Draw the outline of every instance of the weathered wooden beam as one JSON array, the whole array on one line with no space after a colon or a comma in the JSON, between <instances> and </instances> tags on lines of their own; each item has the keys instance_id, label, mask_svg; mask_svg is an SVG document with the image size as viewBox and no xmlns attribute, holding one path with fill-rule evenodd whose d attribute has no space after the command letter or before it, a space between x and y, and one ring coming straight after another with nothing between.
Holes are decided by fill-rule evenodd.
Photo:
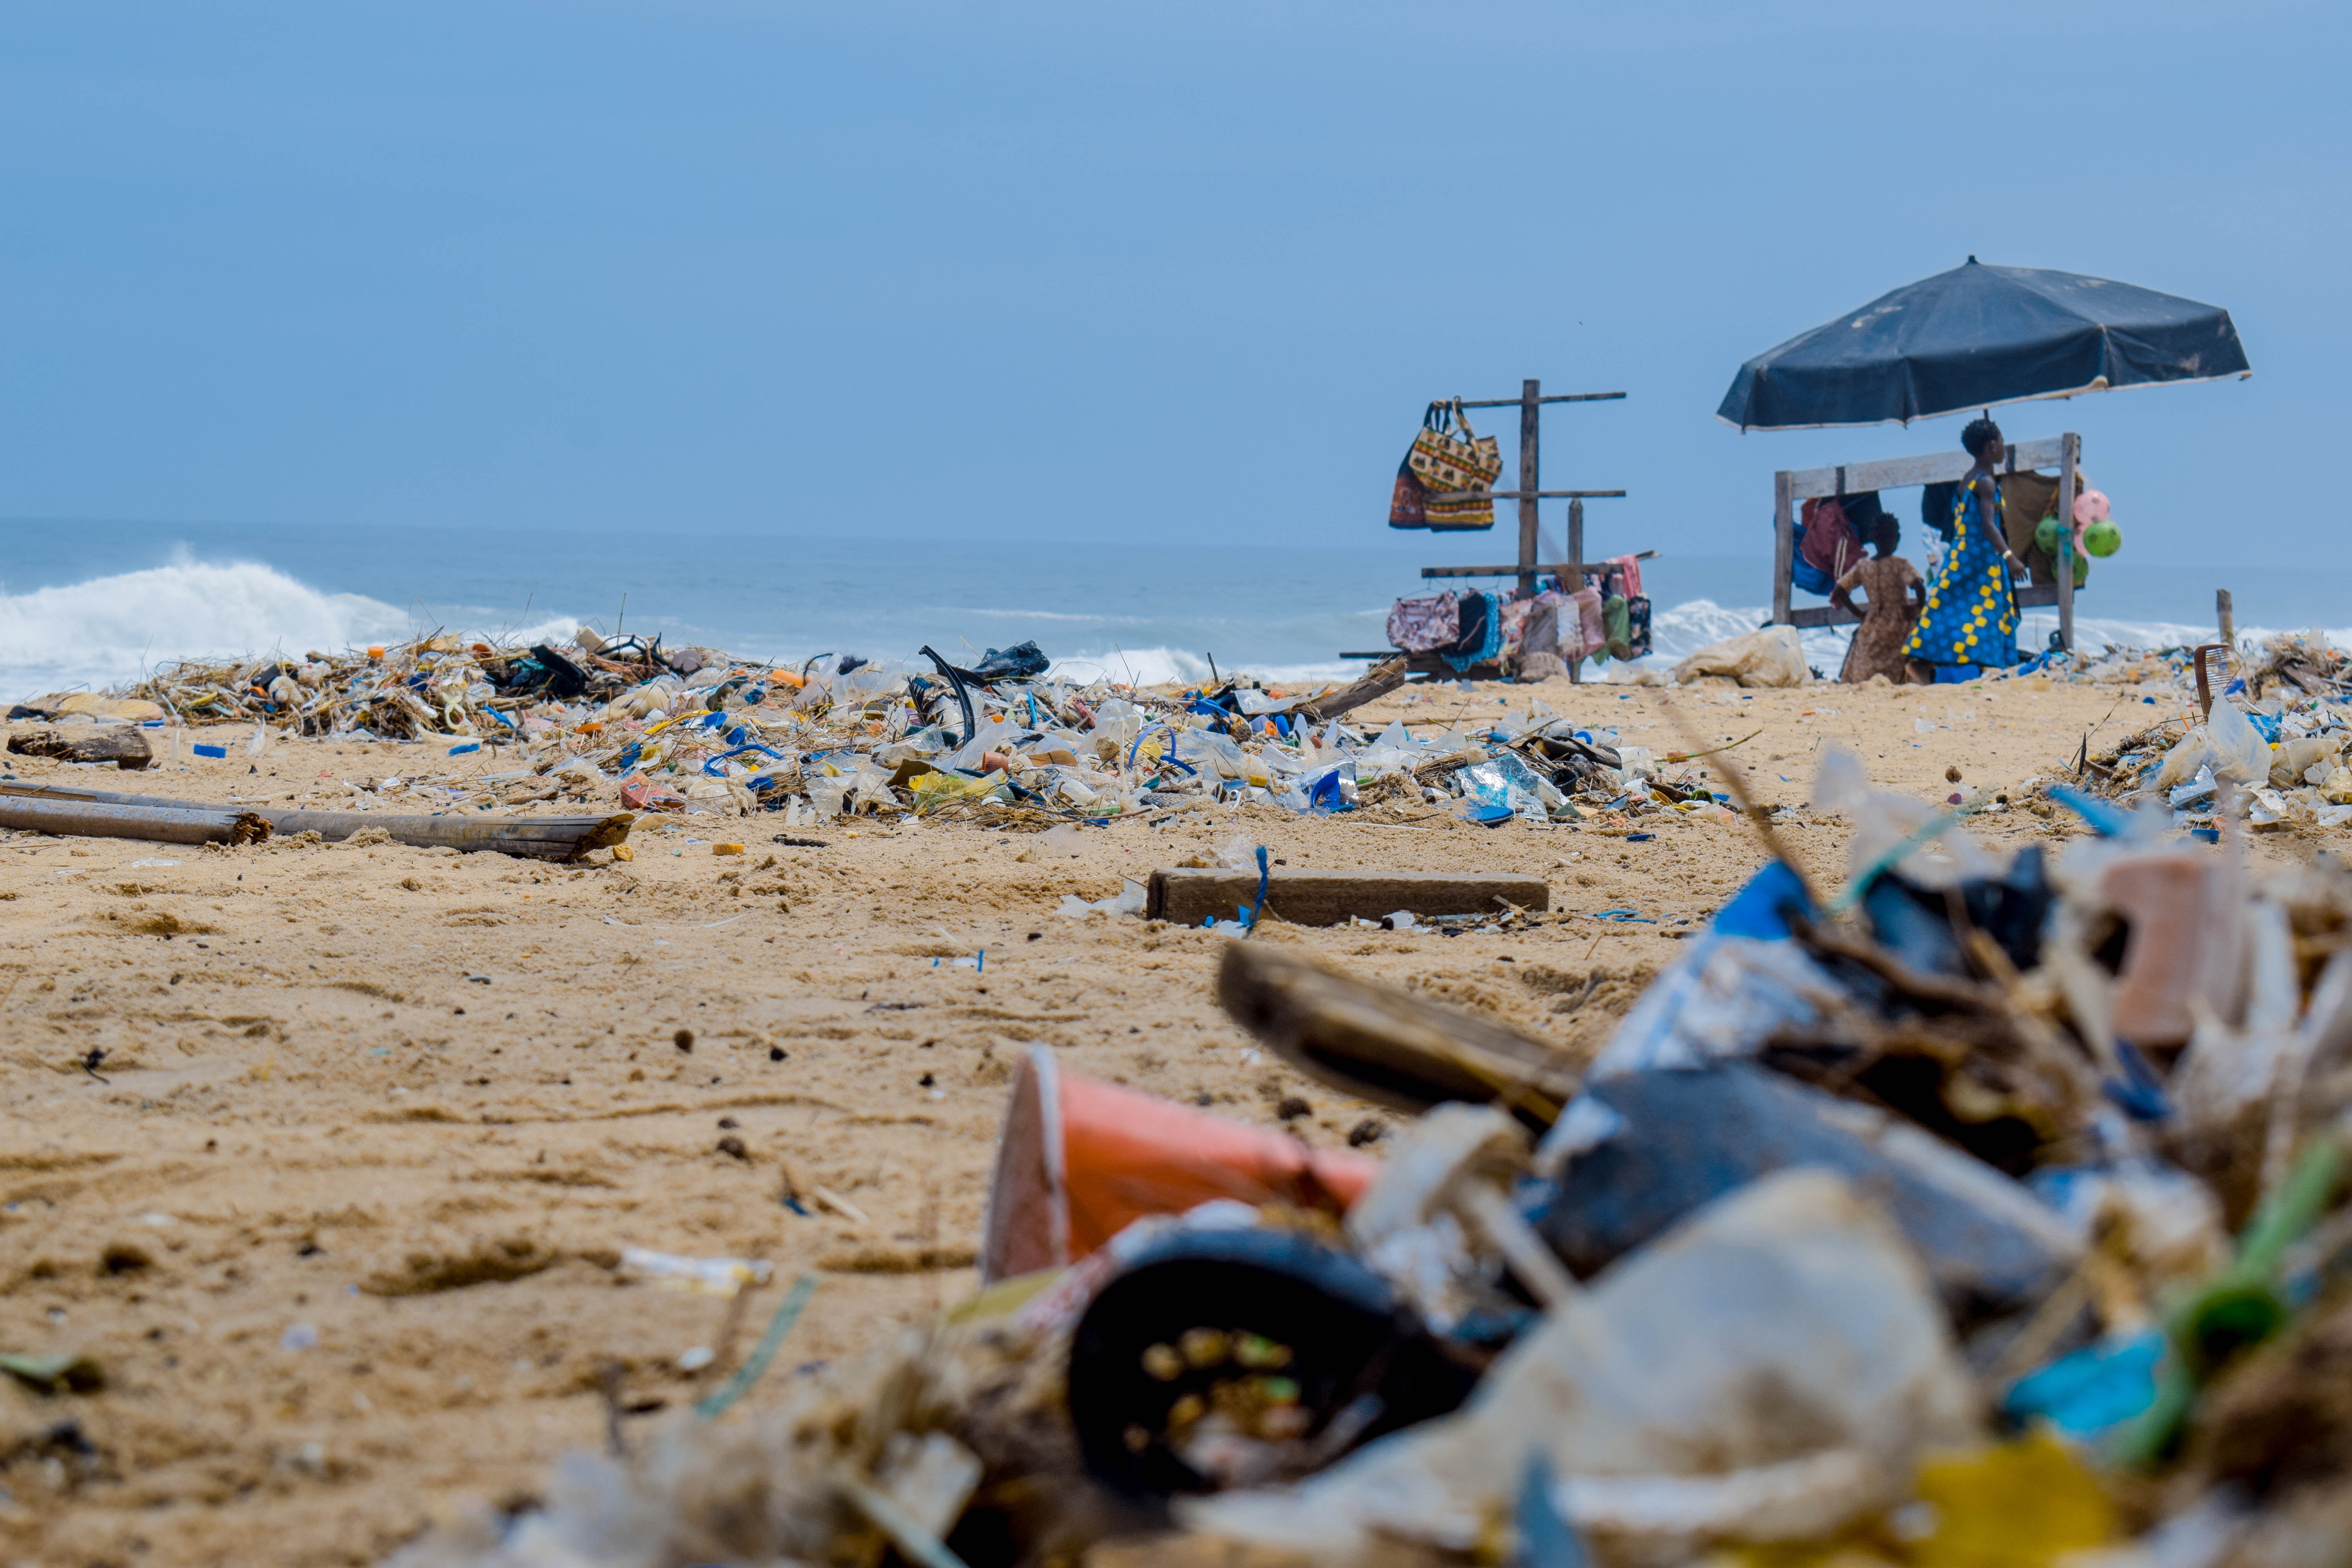
<instances>
[{"instance_id":1,"label":"weathered wooden beam","mask_svg":"<svg viewBox=\"0 0 2352 1568\"><path fill-rule=\"evenodd\" d=\"M1535 499L1622 499L1629 493L1623 489L1522 489L1506 491L1491 490L1429 493L1425 499L1442 500L1465 500L1477 499L1530 500Z\"/></svg>"},{"instance_id":2,"label":"weathered wooden beam","mask_svg":"<svg viewBox=\"0 0 2352 1568\"><path fill-rule=\"evenodd\" d=\"M1792 498L1800 500L1937 483L1964 478L1975 463L1965 451L1956 451L1801 470L1786 470ZM2010 472L2056 466L2062 461L2064 437L2010 445L2002 469Z\"/></svg>"},{"instance_id":3,"label":"weathered wooden beam","mask_svg":"<svg viewBox=\"0 0 2352 1568\"><path fill-rule=\"evenodd\" d=\"M152 762L152 751L142 731L126 725L102 724L31 731L9 734L6 750L11 753L86 763L113 762L123 771L145 770Z\"/></svg>"},{"instance_id":4,"label":"weathered wooden beam","mask_svg":"<svg viewBox=\"0 0 2352 1568\"><path fill-rule=\"evenodd\" d=\"M1402 910L1419 917L1502 913L1507 904L1532 911L1549 909L1549 888L1541 877L1505 872L1426 872L1370 869L1318 870L1275 868L1268 878L1265 913L1298 925L1329 926L1355 919L1375 920ZM1146 917L1195 927L1210 917L1227 921L1256 899L1258 874L1215 868L1154 869L1148 887Z\"/></svg>"},{"instance_id":5,"label":"weathered wooden beam","mask_svg":"<svg viewBox=\"0 0 2352 1568\"><path fill-rule=\"evenodd\" d=\"M1507 565L1477 565L1422 568L1420 574L1424 578L1513 575L1521 570L1517 564ZM1579 574L1600 574L1612 569L1612 563L1571 560L1559 563L1537 563L1530 568L1534 573L1565 576ZM1633 552L1634 560L1654 559L1659 552L1653 549Z\"/></svg>"},{"instance_id":6,"label":"weathered wooden beam","mask_svg":"<svg viewBox=\"0 0 2352 1568\"><path fill-rule=\"evenodd\" d=\"M454 813L436 815L394 815L371 812L310 811L257 805L242 810L284 836L316 830L326 841L340 842L369 827L383 830L392 841L421 847L453 847L464 852L492 852L554 861L572 860L594 849L625 843L635 816L629 813L551 816L486 816ZM137 795L73 789L69 786L0 784L0 796L73 801L208 813L223 809L206 803L164 800Z\"/></svg>"},{"instance_id":7,"label":"weathered wooden beam","mask_svg":"<svg viewBox=\"0 0 2352 1568\"><path fill-rule=\"evenodd\" d=\"M1549 1045L1496 1022L1423 999L1393 987L1346 974L1275 945L1235 942L1226 948L1219 971L1217 1000L1229 1016L1294 1067L1345 1093L1417 1115L1442 1102L1501 1103L1538 1129L1549 1125L1579 1089L1579 1077L1564 1055Z\"/></svg>"},{"instance_id":8,"label":"weathered wooden beam","mask_svg":"<svg viewBox=\"0 0 2352 1568\"><path fill-rule=\"evenodd\" d=\"M1624 391L1546 395L1538 399L1539 403L1549 404L1623 399L1628 395ZM1519 405L1524 398L1515 397L1502 400L1463 400L1461 406L1465 407L1504 407Z\"/></svg>"},{"instance_id":9,"label":"weathered wooden beam","mask_svg":"<svg viewBox=\"0 0 2352 1568\"><path fill-rule=\"evenodd\" d=\"M1403 656L1390 657L1350 685L1300 705L1296 710L1298 715L1317 724L1328 721L1374 700L1403 686L1410 672L1410 660Z\"/></svg>"},{"instance_id":10,"label":"weathered wooden beam","mask_svg":"<svg viewBox=\"0 0 2352 1568\"><path fill-rule=\"evenodd\" d=\"M189 845L204 843L247 844L268 838L271 824L257 814L231 807L125 805L68 799L47 799L13 794L0 796L0 828L75 837L111 837Z\"/></svg>"},{"instance_id":11,"label":"weathered wooden beam","mask_svg":"<svg viewBox=\"0 0 2352 1568\"><path fill-rule=\"evenodd\" d=\"M2057 501L2060 531L2056 579L2061 645L2071 652L2074 647L2073 552L2081 548L2074 520L2077 469L2080 459L2080 437L2072 432L2061 437L2060 481Z\"/></svg>"},{"instance_id":12,"label":"weathered wooden beam","mask_svg":"<svg viewBox=\"0 0 2352 1568\"><path fill-rule=\"evenodd\" d=\"M1782 623L1803 628L1841 626L1858 623L1862 617L1832 604L1792 609ZM2021 607L2046 607L2060 605L2060 586L2053 583L2018 585L2014 590L2016 603Z\"/></svg>"}]
</instances>

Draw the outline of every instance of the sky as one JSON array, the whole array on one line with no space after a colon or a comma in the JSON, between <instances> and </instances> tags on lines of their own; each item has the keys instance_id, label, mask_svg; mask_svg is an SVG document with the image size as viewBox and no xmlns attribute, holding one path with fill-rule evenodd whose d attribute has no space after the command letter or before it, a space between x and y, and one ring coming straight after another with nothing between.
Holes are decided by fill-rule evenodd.
<instances>
[{"instance_id":1,"label":"sky","mask_svg":"<svg viewBox=\"0 0 2352 1568\"><path fill-rule=\"evenodd\" d=\"M2112 277L2229 307L2257 373L2252 379L2020 405L2000 416L2013 440L2075 429L2140 561L2186 564L2243 551L2347 564L2336 451L2346 430L2352 12L2316 4L1014 4L340 0L335 5L24 0L0 10L0 519L594 531L646 542L711 531L865 538L1296 546L1428 553L1429 541L1384 527L1390 479L1430 397L1622 389L1628 399L1547 415L1544 483L1632 492L1590 504L1589 551L1767 552L1772 470L1953 447L1961 418L1855 431L1739 435L1712 415L1743 358L1966 256Z\"/></svg>"}]
</instances>

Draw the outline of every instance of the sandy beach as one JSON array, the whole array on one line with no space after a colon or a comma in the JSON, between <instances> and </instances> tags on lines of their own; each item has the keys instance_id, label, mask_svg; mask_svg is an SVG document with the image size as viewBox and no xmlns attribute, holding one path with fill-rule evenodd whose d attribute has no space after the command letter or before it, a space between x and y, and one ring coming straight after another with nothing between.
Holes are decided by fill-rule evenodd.
<instances>
[{"instance_id":1,"label":"sandy beach","mask_svg":"<svg viewBox=\"0 0 2352 1568\"><path fill-rule=\"evenodd\" d=\"M1508 1021L1578 1055L1593 1051L1634 994L1764 858L1749 825L1718 809L1644 818L1645 840L1574 826L1476 827L1434 804L1383 804L1323 819L1256 805L1037 835L871 817L786 831L772 815L639 820L631 859L567 867L374 844L199 848L17 834L0 841L0 1094L10 1132L0 1151L0 1352L87 1355L103 1388L45 1395L0 1379L1 1561L47 1563L367 1563L450 1510L529 1500L563 1451L604 1444L608 1366L633 1430L671 1419L733 1367L792 1279L814 1268L822 1285L754 1405L807 1363L837 1359L966 1295L1003 1087L1020 1050L1043 1041L1075 1069L1378 1154L1386 1112L1339 1099L1263 1057L1215 1007L1209 983L1226 935L1056 909L1245 836L1290 866L1522 871L1549 880L1552 910L1516 929L1447 935L1266 925L1259 937ZM1958 786L2011 791L2179 710L2176 691L2029 679L1963 688L1408 688L1350 721L1441 721L1523 709L1531 698L1656 750L1732 742L1761 801L1802 808L1819 752L1848 745L1879 784L1939 801ZM420 782L492 765L428 749L278 738L264 756L117 776L12 757L17 775L208 800L287 798L400 773ZM623 1247L770 1261L772 1280L730 1301L625 1281ZM2081 825L2021 795L1971 825L1996 847L2066 838ZM1818 883L1843 877L1846 826L1798 808L1781 832ZM2258 841L2265 858L2313 852L2291 829Z\"/></svg>"}]
</instances>

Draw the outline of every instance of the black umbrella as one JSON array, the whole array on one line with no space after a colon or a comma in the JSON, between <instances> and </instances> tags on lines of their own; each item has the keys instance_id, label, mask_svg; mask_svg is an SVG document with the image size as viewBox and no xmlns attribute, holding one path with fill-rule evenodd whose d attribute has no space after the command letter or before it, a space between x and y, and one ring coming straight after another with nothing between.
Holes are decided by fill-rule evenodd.
<instances>
[{"instance_id":1,"label":"black umbrella","mask_svg":"<svg viewBox=\"0 0 2352 1568\"><path fill-rule=\"evenodd\" d=\"M1718 417L1741 428L1804 428L1910 420L1998 404L2152 383L2207 380L2252 374L2236 330L2227 310L2086 275L1979 264L1972 255L1966 265L1904 287L1745 363L1718 410Z\"/></svg>"}]
</instances>

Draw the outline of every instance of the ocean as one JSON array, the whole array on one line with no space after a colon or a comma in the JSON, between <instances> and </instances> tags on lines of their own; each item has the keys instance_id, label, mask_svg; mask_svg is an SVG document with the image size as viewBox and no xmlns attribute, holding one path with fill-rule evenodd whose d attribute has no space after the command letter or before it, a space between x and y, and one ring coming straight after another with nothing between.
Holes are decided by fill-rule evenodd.
<instances>
[{"instance_id":1,"label":"ocean","mask_svg":"<svg viewBox=\"0 0 2352 1568\"><path fill-rule=\"evenodd\" d=\"M11 699L121 683L175 658L333 649L441 628L521 640L567 634L580 623L793 662L825 652L910 661L926 643L958 663L1029 639L1072 672L1152 681L1243 670L1292 681L1342 677L1364 668L1338 654L1383 647L1386 609L1397 595L1427 591L1419 564L1507 555L1507 531L1461 540L1381 534L1359 548L777 536L686 531L623 533L16 521L0 584L0 694ZM2159 646L2211 637L2213 568L2137 563L2126 553L2099 563L2080 602L2080 642ZM1769 595L1768 557L1675 556L1644 563L1658 665L1763 622ZM2240 634L2352 625L2352 569L2230 567ZM1808 633L1810 662L1834 673L1846 633ZM2054 626L2054 612L2030 611L2021 637L2037 647Z\"/></svg>"}]
</instances>

